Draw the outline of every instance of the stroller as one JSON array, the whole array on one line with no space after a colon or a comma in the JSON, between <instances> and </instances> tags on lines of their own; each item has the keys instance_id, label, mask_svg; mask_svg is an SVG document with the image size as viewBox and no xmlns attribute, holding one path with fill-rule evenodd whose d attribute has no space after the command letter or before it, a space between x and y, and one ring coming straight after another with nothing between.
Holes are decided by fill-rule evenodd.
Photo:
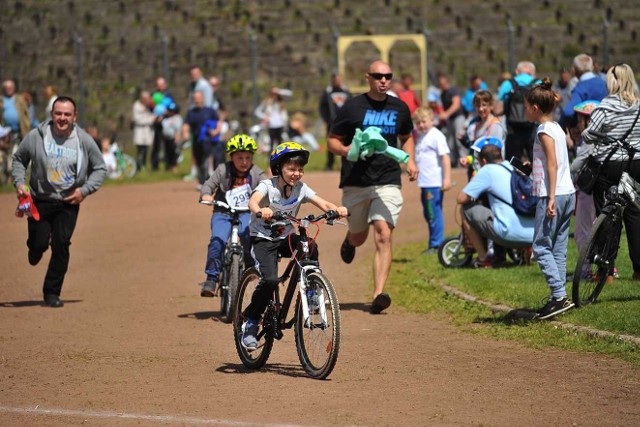
<instances>
[{"instance_id":1,"label":"stroller","mask_svg":"<svg viewBox=\"0 0 640 427\"><path fill-rule=\"evenodd\" d=\"M451 236L445 239L438 249L438 258L441 265L446 268L462 268L471 266L472 261L475 250L464 231L462 224L462 212L460 209L456 211L456 221L462 231L457 235ZM519 266L524 265L529 265L530 261L530 252L529 248L520 248L516 249L510 248L505 248L507 255L515 265Z\"/></svg>"}]
</instances>

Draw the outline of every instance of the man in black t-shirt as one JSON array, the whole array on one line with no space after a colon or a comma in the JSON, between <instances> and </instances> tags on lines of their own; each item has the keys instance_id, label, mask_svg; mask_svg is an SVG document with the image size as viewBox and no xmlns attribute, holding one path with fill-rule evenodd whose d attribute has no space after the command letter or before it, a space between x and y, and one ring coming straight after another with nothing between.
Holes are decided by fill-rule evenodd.
<instances>
[{"instance_id":1,"label":"man in black t-shirt","mask_svg":"<svg viewBox=\"0 0 640 427\"><path fill-rule=\"evenodd\" d=\"M355 255L355 248L365 243L369 233L369 226L373 224L376 246L374 262L374 290L371 312L376 314L387 308L391 301L384 288L390 270L392 259L392 232L396 225L403 203L401 188L401 170L398 162L381 154L375 154L369 157L352 162L346 159L357 128L363 130L372 126L380 127L382 135L390 146L397 147L399 140L410 157L407 168L411 181L417 178L418 171L414 161L414 141L411 135L413 127L408 106L399 99L387 95L393 74L389 65L381 61L376 61L371 64L365 77L369 85L369 91L348 101L338 113L332 125L328 142L328 149L335 154L343 157L341 171L340 186L343 190L343 204L350 211L349 230L341 248L341 256L344 262L351 263Z\"/></svg>"}]
</instances>

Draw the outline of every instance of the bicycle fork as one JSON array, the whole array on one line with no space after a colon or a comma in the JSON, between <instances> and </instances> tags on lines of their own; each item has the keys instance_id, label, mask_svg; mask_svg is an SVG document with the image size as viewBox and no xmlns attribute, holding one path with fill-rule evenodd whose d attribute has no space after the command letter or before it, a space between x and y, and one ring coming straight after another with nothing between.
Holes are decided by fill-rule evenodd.
<instances>
[{"instance_id":1,"label":"bicycle fork","mask_svg":"<svg viewBox=\"0 0 640 427\"><path fill-rule=\"evenodd\" d=\"M322 272L315 263L310 265L301 265L299 276L299 291L304 322L304 326L311 329L317 327L326 328L328 323L327 318L324 289L320 288L311 289L309 285L308 276L311 272ZM321 324L314 324L311 320L311 314L313 314L318 311L322 320Z\"/></svg>"}]
</instances>

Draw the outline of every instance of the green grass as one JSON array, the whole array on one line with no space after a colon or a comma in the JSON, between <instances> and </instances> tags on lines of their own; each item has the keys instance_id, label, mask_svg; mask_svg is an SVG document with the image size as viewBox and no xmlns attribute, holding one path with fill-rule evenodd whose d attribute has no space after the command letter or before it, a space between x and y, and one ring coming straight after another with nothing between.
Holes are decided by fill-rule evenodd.
<instances>
[{"instance_id":1,"label":"green grass","mask_svg":"<svg viewBox=\"0 0 640 427\"><path fill-rule=\"evenodd\" d=\"M410 312L428 314L449 320L465 330L495 338L517 340L536 348L552 347L574 351L599 352L618 356L640 365L640 347L614 338L596 338L581 332L559 328L550 322L514 320L505 313L494 313L487 307L478 303L469 302L444 292L438 284L447 284L483 300L520 309L533 310L540 307L549 290L537 265L492 270L456 269L446 269L440 265L436 255L425 256L421 254L424 242L394 248L394 260L387 288L394 298L394 302ZM605 287L597 303L581 309L572 310L557 318L561 322L590 327L611 332L640 336L640 283L631 281L631 268L626 240L623 235L617 264L622 278ZM568 254L568 270L573 271L577 257L575 245L572 239ZM571 292L571 285L566 291Z\"/></svg>"}]
</instances>

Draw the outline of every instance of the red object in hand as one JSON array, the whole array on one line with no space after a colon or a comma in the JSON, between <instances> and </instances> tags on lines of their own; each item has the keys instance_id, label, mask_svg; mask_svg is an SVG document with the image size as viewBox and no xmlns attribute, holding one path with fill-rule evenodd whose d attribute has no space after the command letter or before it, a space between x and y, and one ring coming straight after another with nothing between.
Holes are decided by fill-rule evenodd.
<instances>
[{"instance_id":1,"label":"red object in hand","mask_svg":"<svg viewBox=\"0 0 640 427\"><path fill-rule=\"evenodd\" d=\"M22 217L26 214L28 217L32 217L34 220L39 221L40 217L39 213L29 192L27 194L19 196L19 202L15 214L18 217Z\"/></svg>"}]
</instances>

